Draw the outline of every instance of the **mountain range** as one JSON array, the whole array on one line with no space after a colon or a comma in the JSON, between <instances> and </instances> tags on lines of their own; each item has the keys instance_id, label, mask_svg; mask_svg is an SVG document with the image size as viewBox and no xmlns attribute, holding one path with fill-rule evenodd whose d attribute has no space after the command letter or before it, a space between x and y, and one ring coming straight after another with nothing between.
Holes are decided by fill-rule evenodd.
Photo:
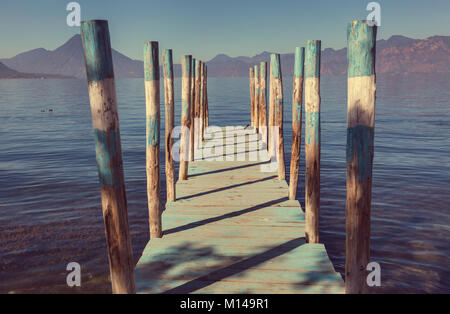
<instances>
[{"instance_id":1,"label":"mountain range","mask_svg":"<svg viewBox=\"0 0 450 314\"><path fill-rule=\"evenodd\" d=\"M377 55L376 68L377 74L397 74L430 73L450 74L450 36L434 36L424 39L414 39L397 35L391 37L387 40L377 40ZM48 50L40 48L25 52L8 59L0 59L0 64L12 71L28 73L38 73L33 75L59 75L86 78L81 36L76 34L64 44L55 50ZM252 57L231 57L221 53L207 62L209 77L243 77L248 76L248 68L261 62L270 60L270 52L264 52ZM347 48L337 50L327 48L322 50L321 75L345 75L347 66ZM119 78L126 77L143 77L143 62L139 60L134 60L113 49L112 52L115 76ZM282 73L289 76L293 74L294 54L281 54ZM178 64L174 64L174 76L180 76L182 67Z\"/></svg>"},{"instance_id":2,"label":"mountain range","mask_svg":"<svg viewBox=\"0 0 450 314\"><path fill-rule=\"evenodd\" d=\"M63 75L51 74L47 74L25 73L19 72L10 68L6 66L2 63L0 61L0 79L24 79L49 78L74 78L72 77L65 76Z\"/></svg>"}]
</instances>

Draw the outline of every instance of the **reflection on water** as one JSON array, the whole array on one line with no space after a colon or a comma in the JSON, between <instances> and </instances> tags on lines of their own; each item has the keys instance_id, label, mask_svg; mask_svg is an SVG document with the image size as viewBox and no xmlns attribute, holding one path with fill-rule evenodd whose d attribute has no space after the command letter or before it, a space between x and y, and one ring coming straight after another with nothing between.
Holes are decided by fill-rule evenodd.
<instances>
[{"instance_id":1,"label":"reflection on water","mask_svg":"<svg viewBox=\"0 0 450 314\"><path fill-rule=\"evenodd\" d=\"M0 80L0 209L0 292L110 292L104 232L86 83L82 80ZM450 168L450 100L448 79L436 80L420 77L379 77L377 81L377 96L371 239L372 261L380 262L382 269L382 287L375 292L450 292L448 262L450 230L449 182ZM321 239L326 245L336 269L343 274L345 259L345 201L346 77L323 77L322 82L322 116L321 207L320 227ZM123 155L134 256L136 262L148 239L145 166L145 102L143 82L139 79L123 79L117 81ZM247 125L249 118L248 82L246 78L209 78L210 122L215 125ZM289 167L291 138L291 78L284 78L286 163ZM69 288L65 284L66 264L77 261L82 267L82 288ZM175 79L176 123L180 122L180 79ZM304 179L299 179L299 200L303 205ZM300 178L304 178L304 150L303 148ZM161 194L165 196L164 180Z\"/></svg>"}]
</instances>

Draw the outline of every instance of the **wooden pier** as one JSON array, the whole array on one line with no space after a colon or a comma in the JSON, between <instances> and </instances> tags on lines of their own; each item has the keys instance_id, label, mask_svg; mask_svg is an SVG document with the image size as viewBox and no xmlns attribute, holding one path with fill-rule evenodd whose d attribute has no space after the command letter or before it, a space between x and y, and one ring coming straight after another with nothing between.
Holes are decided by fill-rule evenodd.
<instances>
[{"instance_id":1,"label":"wooden pier","mask_svg":"<svg viewBox=\"0 0 450 314\"><path fill-rule=\"evenodd\" d=\"M321 40L308 40L305 48L296 47L292 104L293 130L290 188L286 183L283 122L284 102L280 54L272 53L270 58L269 113L267 120L267 65L264 61L250 69L250 127L210 127L206 63L187 54L182 57L182 99L181 140L178 149L173 145L174 117L173 69L172 50L166 49L163 57L166 128L166 176L167 204L162 204L160 198L160 89L159 43L155 41L144 42L144 59L146 110L146 163L150 240L135 268L132 259L118 114L108 23L103 20L82 21L81 28L86 66L103 211L113 293L352 293L364 293L368 291L366 278L370 269L370 218L374 132L375 122L374 118L376 82L375 65L376 26L372 26L366 21L352 21L347 27L348 55L347 182L346 215L346 272L345 286L340 274L335 271L323 244L319 243L320 196L320 70ZM305 90L305 151L306 159L305 198L306 216L296 198L300 161L303 85ZM178 153L181 157L179 178L176 184L173 162Z\"/></svg>"},{"instance_id":2,"label":"wooden pier","mask_svg":"<svg viewBox=\"0 0 450 314\"><path fill-rule=\"evenodd\" d=\"M223 144L223 161L199 160L189 163L188 179L176 183L177 201L168 203L162 216L163 238L150 239L135 269L136 293L344 293L344 281L334 269L323 244L306 244L305 239L305 221L304 214L298 201L289 199L287 181L278 180L277 171L265 172L268 162L263 152L256 161L250 161L254 148L261 145L250 136L239 136L230 144L229 134L218 132L204 136L213 136L217 151L222 151L217 146L218 138ZM210 151L210 141L206 140L202 149ZM250 133L243 129L237 134ZM232 145L234 149L230 150L227 145Z\"/></svg>"}]
</instances>

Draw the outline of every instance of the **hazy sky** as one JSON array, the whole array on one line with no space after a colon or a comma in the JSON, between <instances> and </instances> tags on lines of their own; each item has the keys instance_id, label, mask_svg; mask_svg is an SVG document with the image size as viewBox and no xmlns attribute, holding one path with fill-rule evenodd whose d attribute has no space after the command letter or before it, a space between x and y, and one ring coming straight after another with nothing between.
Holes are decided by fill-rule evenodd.
<instances>
[{"instance_id":1,"label":"hazy sky","mask_svg":"<svg viewBox=\"0 0 450 314\"><path fill-rule=\"evenodd\" d=\"M263 51L270 51L283 53L292 52L296 46L303 46L306 39L321 39L323 48L343 48L346 44L346 25L348 21L367 18L366 6L371 1L351 0L307 0L162 0L158 1L146 0L77 0L81 7L82 20L89 19L109 19L112 46L133 59L142 59L143 42L147 40L156 40L160 42L160 49L173 48L176 63L183 54L192 54L198 58L208 61L220 52L233 56L252 56ZM68 0L0 0L0 57L10 57L27 50L42 47L48 49L55 49L79 31L79 27L68 27L66 21ZM381 27L378 34L378 39L385 38L398 34L415 38L425 38L432 35L450 35L450 0L391 0L378 1L381 5Z\"/></svg>"}]
</instances>

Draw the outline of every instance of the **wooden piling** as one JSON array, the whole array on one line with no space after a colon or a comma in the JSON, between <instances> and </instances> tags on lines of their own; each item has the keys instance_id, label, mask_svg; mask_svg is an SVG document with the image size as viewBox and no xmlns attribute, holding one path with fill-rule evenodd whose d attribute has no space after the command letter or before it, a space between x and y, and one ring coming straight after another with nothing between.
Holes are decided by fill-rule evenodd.
<instances>
[{"instance_id":1,"label":"wooden piling","mask_svg":"<svg viewBox=\"0 0 450 314\"><path fill-rule=\"evenodd\" d=\"M171 151L173 144L172 131L174 127L174 103L173 68L172 49L165 49L163 54L164 84L165 106L165 162L166 184L166 188L167 202L172 202L176 200L175 179L175 173L173 157Z\"/></svg>"},{"instance_id":2,"label":"wooden piling","mask_svg":"<svg viewBox=\"0 0 450 314\"><path fill-rule=\"evenodd\" d=\"M191 74L191 68L192 56L188 55L184 55L182 59L182 109L181 124L182 128L181 132L180 155L179 180L186 180L188 176L189 145L189 141L190 133L189 129L190 125L190 110Z\"/></svg>"},{"instance_id":3,"label":"wooden piling","mask_svg":"<svg viewBox=\"0 0 450 314\"><path fill-rule=\"evenodd\" d=\"M205 82L205 90L204 88L205 94L205 130L209 125L209 111L208 94L208 82L207 84L208 79L207 72L207 67L205 63L205 72L204 76Z\"/></svg>"},{"instance_id":4,"label":"wooden piling","mask_svg":"<svg viewBox=\"0 0 450 314\"><path fill-rule=\"evenodd\" d=\"M249 70L249 81L250 99L250 108L251 122L251 126L254 127L254 112L255 114L254 105L254 98L255 94L254 81L254 72L253 67L250 67Z\"/></svg>"},{"instance_id":5,"label":"wooden piling","mask_svg":"<svg viewBox=\"0 0 450 314\"><path fill-rule=\"evenodd\" d=\"M370 218L372 187L372 166L374 154L374 127L376 92L376 77L375 68L377 27L368 25L367 21L354 21L348 24L347 32L348 44L348 104L347 127L347 148L346 158L347 162L346 231L346 258L345 283L346 293L368 293L368 288L366 281L368 273L366 268L370 260Z\"/></svg>"},{"instance_id":6,"label":"wooden piling","mask_svg":"<svg viewBox=\"0 0 450 314\"><path fill-rule=\"evenodd\" d=\"M135 293L134 266L128 218L126 193L122 157L117 103L108 22L103 20L92 20L81 22L81 33L84 53L93 126L101 194L102 206L108 252L112 289L115 294Z\"/></svg>"},{"instance_id":7,"label":"wooden piling","mask_svg":"<svg viewBox=\"0 0 450 314\"><path fill-rule=\"evenodd\" d=\"M162 232L160 195L160 161L159 157L160 145L160 84L159 55L158 42L153 41L144 43L144 60L145 82L146 106L146 161L147 183L147 189L149 216L150 232L150 238L162 238Z\"/></svg>"},{"instance_id":8,"label":"wooden piling","mask_svg":"<svg viewBox=\"0 0 450 314\"><path fill-rule=\"evenodd\" d=\"M254 114L255 132L258 133L259 131L259 92L260 88L259 81L260 74L259 65L255 65L254 68L254 84L255 88L254 93Z\"/></svg>"},{"instance_id":9,"label":"wooden piling","mask_svg":"<svg viewBox=\"0 0 450 314\"><path fill-rule=\"evenodd\" d=\"M259 91L259 129L263 143L267 143L267 62L260 62L260 77L259 82L260 86Z\"/></svg>"},{"instance_id":10,"label":"wooden piling","mask_svg":"<svg viewBox=\"0 0 450 314\"><path fill-rule=\"evenodd\" d=\"M304 65L304 48L296 47L295 54L293 85L292 119L292 131L293 129L291 155L290 172L289 195L289 200L295 200L296 198L298 182L299 166L301 146L301 136L302 114L303 85Z\"/></svg>"},{"instance_id":11,"label":"wooden piling","mask_svg":"<svg viewBox=\"0 0 450 314\"><path fill-rule=\"evenodd\" d=\"M321 41L317 40L308 40L306 44L305 55L305 144L306 166L305 199L305 212L306 226L305 224L306 239L308 243L319 243L319 223L320 201L320 101L320 68L321 46Z\"/></svg>"},{"instance_id":12,"label":"wooden piling","mask_svg":"<svg viewBox=\"0 0 450 314\"><path fill-rule=\"evenodd\" d=\"M274 126L278 128L278 139L276 139L276 145L273 149L273 154L276 154L278 167L278 180L285 180L286 176L285 173L284 150L283 122L283 93L282 78L280 56L279 54L271 54L271 76L273 80L272 87L274 107Z\"/></svg>"},{"instance_id":13,"label":"wooden piling","mask_svg":"<svg viewBox=\"0 0 450 314\"><path fill-rule=\"evenodd\" d=\"M200 117L200 139L202 143L204 140L204 135L206 116L205 117L206 112L206 108L205 110L206 104L206 98L205 93L206 81L205 77L206 67L205 63L202 63L201 76L201 96Z\"/></svg>"},{"instance_id":14,"label":"wooden piling","mask_svg":"<svg viewBox=\"0 0 450 314\"><path fill-rule=\"evenodd\" d=\"M271 161L275 159L274 149L274 142L275 142L274 138L275 114L274 116L275 108L275 100L274 95L275 97L274 87L273 83L274 79L272 73L272 68L273 66L271 61L271 63L269 73L269 111L268 126L269 124L268 133L268 141L267 145L268 153L268 157Z\"/></svg>"},{"instance_id":15,"label":"wooden piling","mask_svg":"<svg viewBox=\"0 0 450 314\"><path fill-rule=\"evenodd\" d=\"M194 148L195 150L199 148L199 124L201 100L201 67L202 62L200 60L196 60L195 81L195 99L194 120Z\"/></svg>"},{"instance_id":16,"label":"wooden piling","mask_svg":"<svg viewBox=\"0 0 450 314\"><path fill-rule=\"evenodd\" d=\"M190 113L190 130L189 151L189 161L194 161L194 140L195 136L194 125L195 107L196 91L196 59L192 57L191 66L191 92Z\"/></svg>"}]
</instances>

